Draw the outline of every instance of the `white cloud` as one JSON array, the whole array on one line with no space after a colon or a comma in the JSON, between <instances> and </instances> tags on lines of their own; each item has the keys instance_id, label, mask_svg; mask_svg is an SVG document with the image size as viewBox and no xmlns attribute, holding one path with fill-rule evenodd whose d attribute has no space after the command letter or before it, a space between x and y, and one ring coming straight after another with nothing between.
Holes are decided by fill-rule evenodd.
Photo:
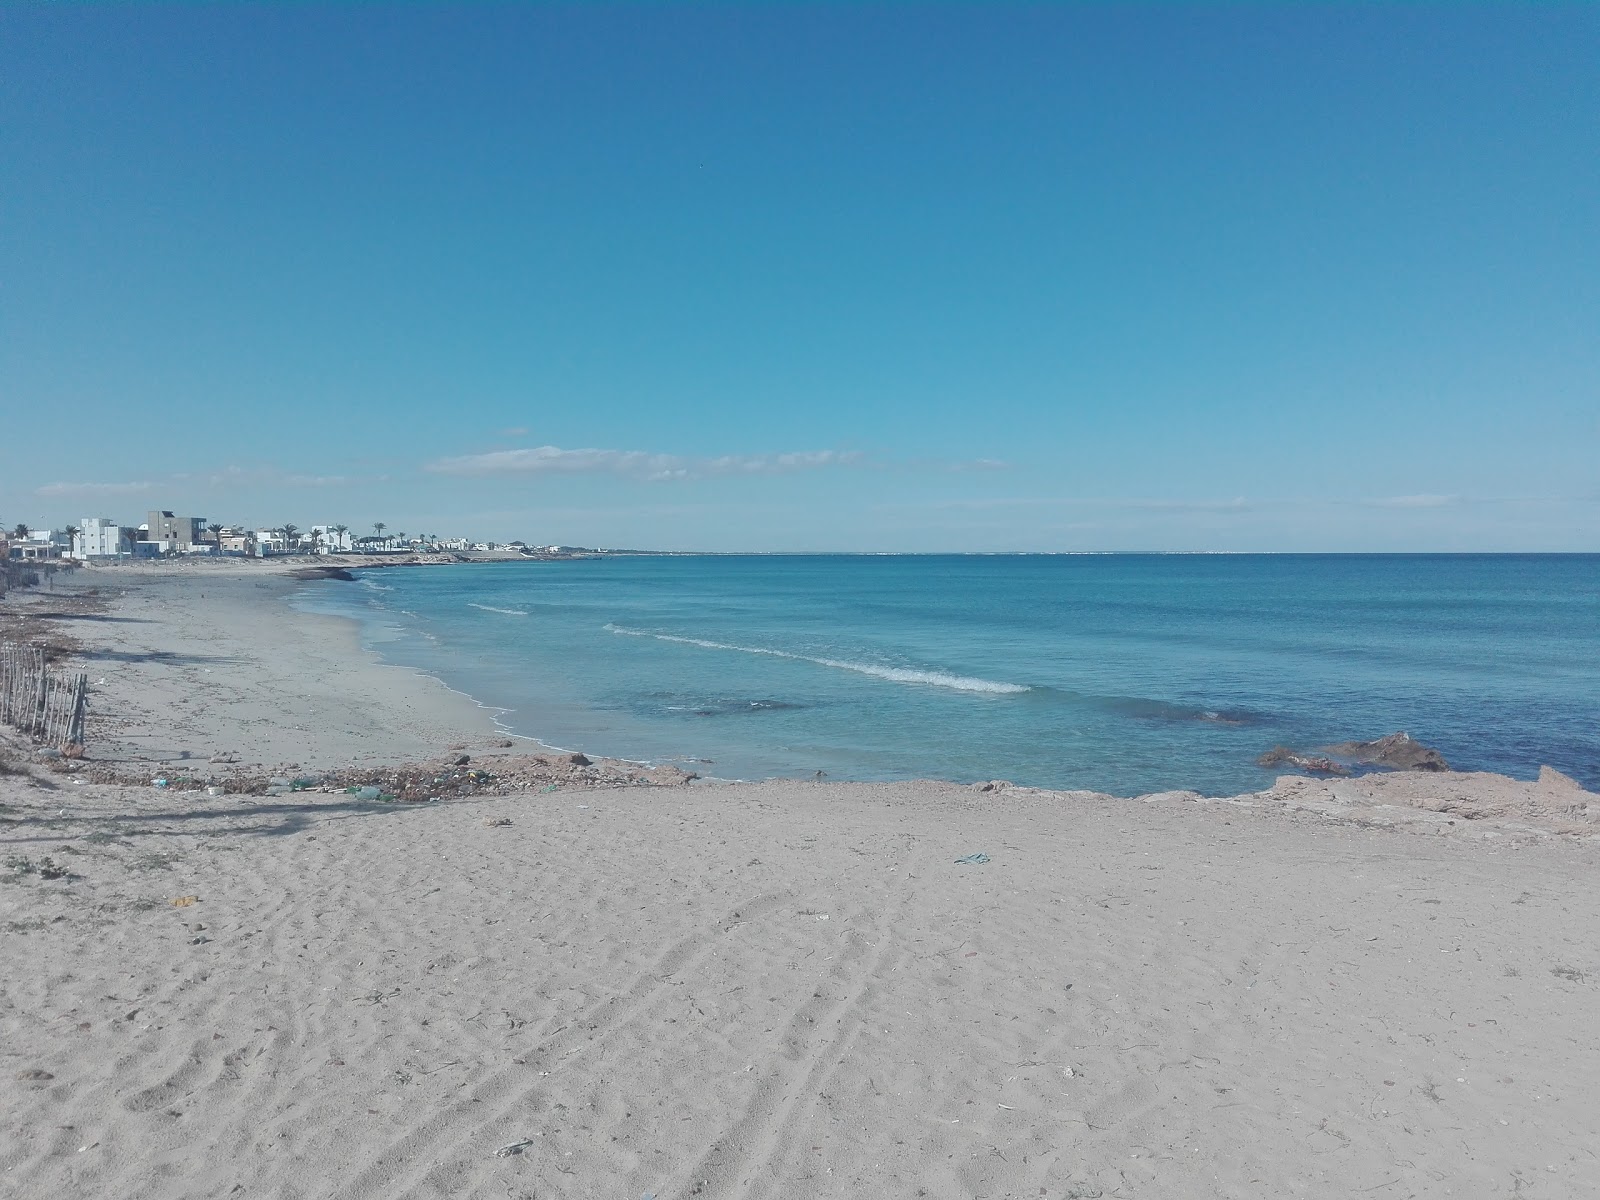
<instances>
[{"instance_id":1,"label":"white cloud","mask_svg":"<svg viewBox=\"0 0 1600 1200\"><path fill-rule=\"evenodd\" d=\"M1242 512L1250 509L1254 506L1243 497L1236 497L1229 500L1191 500L1139 499L1123 501L1106 501L1109 506L1149 511L1198 512Z\"/></svg>"},{"instance_id":2,"label":"white cloud","mask_svg":"<svg viewBox=\"0 0 1600 1200\"><path fill-rule=\"evenodd\" d=\"M875 506L886 509L955 509L986 510L1011 508L1032 509L1059 507L1113 511L1194 512L1233 513L1253 511L1262 506L1243 497L1224 500L1203 499L1193 500L1153 498L1079 497L972 497L934 500L925 502L898 502ZM1267 502L1274 507L1294 503L1289 501Z\"/></svg>"},{"instance_id":3,"label":"white cloud","mask_svg":"<svg viewBox=\"0 0 1600 1200\"><path fill-rule=\"evenodd\" d=\"M340 475L311 475L286 472L275 466L242 467L231 464L222 468L203 473L179 472L170 477L172 483L195 483L214 488L245 487L286 487L291 488L336 486L352 483L351 477Z\"/></svg>"},{"instance_id":4,"label":"white cloud","mask_svg":"<svg viewBox=\"0 0 1600 1200\"><path fill-rule=\"evenodd\" d=\"M1437 508L1452 506L1462 502L1462 497L1458 495L1419 494L1396 496L1369 500L1365 502L1369 507L1400 509Z\"/></svg>"},{"instance_id":5,"label":"white cloud","mask_svg":"<svg viewBox=\"0 0 1600 1200\"><path fill-rule=\"evenodd\" d=\"M343 475L321 475L291 474L274 467L241 468L235 464L209 472L180 472L156 481L102 482L81 482L59 481L37 487L33 494L45 498L130 496L181 489L197 485L215 489L246 487L313 488L337 487L358 481Z\"/></svg>"},{"instance_id":6,"label":"white cloud","mask_svg":"<svg viewBox=\"0 0 1600 1200\"><path fill-rule=\"evenodd\" d=\"M149 482L137 481L120 483L70 482L56 482L44 485L35 490L35 494L42 497L88 496L112 496L137 494L151 490L154 485Z\"/></svg>"},{"instance_id":7,"label":"white cloud","mask_svg":"<svg viewBox=\"0 0 1600 1200\"><path fill-rule=\"evenodd\" d=\"M588 448L567 450L550 445L451 457L425 464L424 471L459 476L571 474L610 474L650 481L676 480L745 475L769 475L858 463L862 457L859 452L829 450L760 455L733 455L705 458L636 451Z\"/></svg>"},{"instance_id":8,"label":"white cloud","mask_svg":"<svg viewBox=\"0 0 1600 1200\"><path fill-rule=\"evenodd\" d=\"M986 472L1007 471L1011 469L1011 464L1003 460L991 458L976 458L976 459L952 461L930 461L910 464L916 466L958 473L971 472Z\"/></svg>"}]
</instances>

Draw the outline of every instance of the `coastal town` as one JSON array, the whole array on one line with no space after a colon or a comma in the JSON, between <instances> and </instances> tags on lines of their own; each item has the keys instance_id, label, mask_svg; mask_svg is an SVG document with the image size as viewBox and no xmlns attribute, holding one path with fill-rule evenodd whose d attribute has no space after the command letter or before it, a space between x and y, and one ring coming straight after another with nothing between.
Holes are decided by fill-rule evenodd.
<instances>
[{"instance_id":1,"label":"coastal town","mask_svg":"<svg viewBox=\"0 0 1600 1200\"><path fill-rule=\"evenodd\" d=\"M530 544L521 540L498 542L389 529L384 521L373 522L369 534L343 523L313 525L304 530L293 524L259 528L213 522L202 516L179 515L169 510L151 509L142 524L133 526L108 516L86 516L76 525L58 529L34 527L23 521L0 531L0 561L31 563L66 562L109 564L134 560L203 556L222 556L245 559L305 555L454 555L463 558L565 558L598 553L585 547Z\"/></svg>"}]
</instances>

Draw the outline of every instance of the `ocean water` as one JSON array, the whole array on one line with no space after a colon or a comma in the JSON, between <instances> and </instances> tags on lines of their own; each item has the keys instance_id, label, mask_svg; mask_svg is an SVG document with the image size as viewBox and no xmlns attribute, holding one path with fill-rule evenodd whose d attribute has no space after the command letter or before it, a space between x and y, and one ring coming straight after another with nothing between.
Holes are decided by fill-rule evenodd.
<instances>
[{"instance_id":1,"label":"ocean water","mask_svg":"<svg viewBox=\"0 0 1600 1200\"><path fill-rule=\"evenodd\" d=\"M1304 749L1403 730L1441 751L1453 766L1532 778L1546 762L1600 789L1600 556L1492 556L1084 555L1078 556L671 556L374 570L351 582L308 583L296 604L360 620L365 642L386 659L431 673L492 708L507 731L593 754L681 764L718 777L814 776L868 780L928 777L1139 793L1176 787L1226 795L1271 783L1254 759L1276 743Z\"/></svg>"}]
</instances>

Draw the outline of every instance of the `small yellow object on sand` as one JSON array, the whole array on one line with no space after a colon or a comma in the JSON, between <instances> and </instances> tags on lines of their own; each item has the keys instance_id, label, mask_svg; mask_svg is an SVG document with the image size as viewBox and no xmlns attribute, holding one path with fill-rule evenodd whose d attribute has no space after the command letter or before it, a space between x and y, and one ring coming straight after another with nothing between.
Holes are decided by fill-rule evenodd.
<instances>
[{"instance_id":1,"label":"small yellow object on sand","mask_svg":"<svg viewBox=\"0 0 1600 1200\"><path fill-rule=\"evenodd\" d=\"M171 901L172 906L177 907L188 907L198 902L199 897L195 895L187 895L176 898Z\"/></svg>"}]
</instances>

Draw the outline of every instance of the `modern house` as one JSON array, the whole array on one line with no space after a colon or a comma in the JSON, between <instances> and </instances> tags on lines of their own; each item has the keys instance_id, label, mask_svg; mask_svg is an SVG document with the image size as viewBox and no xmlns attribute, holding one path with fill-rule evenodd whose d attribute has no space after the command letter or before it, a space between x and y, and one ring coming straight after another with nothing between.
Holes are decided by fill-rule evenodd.
<instances>
[{"instance_id":1,"label":"modern house","mask_svg":"<svg viewBox=\"0 0 1600 1200\"><path fill-rule=\"evenodd\" d=\"M29 530L29 536L25 539L11 541L9 551L9 559L31 562L40 561L61 560L64 549L57 536L46 530Z\"/></svg>"},{"instance_id":2,"label":"modern house","mask_svg":"<svg viewBox=\"0 0 1600 1200\"><path fill-rule=\"evenodd\" d=\"M318 544L320 553L347 553L353 551L354 545L348 527L341 528L327 525L312 525L311 534L321 535Z\"/></svg>"},{"instance_id":3,"label":"modern house","mask_svg":"<svg viewBox=\"0 0 1600 1200\"><path fill-rule=\"evenodd\" d=\"M175 550L181 553L188 553L191 547L205 541L206 521L205 517L191 517L175 516L172 512L163 510L149 510L145 540L170 543Z\"/></svg>"},{"instance_id":4,"label":"modern house","mask_svg":"<svg viewBox=\"0 0 1600 1200\"><path fill-rule=\"evenodd\" d=\"M225 554L254 557L258 555L258 537L253 531L228 526L219 533L220 550Z\"/></svg>"},{"instance_id":5,"label":"modern house","mask_svg":"<svg viewBox=\"0 0 1600 1200\"><path fill-rule=\"evenodd\" d=\"M279 529L258 529L255 535L258 556L264 557L276 554L286 554L290 548L287 540Z\"/></svg>"},{"instance_id":6,"label":"modern house","mask_svg":"<svg viewBox=\"0 0 1600 1200\"><path fill-rule=\"evenodd\" d=\"M120 525L109 517L86 517L81 520L71 553L73 557L84 561L115 560L127 557L132 553Z\"/></svg>"}]
</instances>

